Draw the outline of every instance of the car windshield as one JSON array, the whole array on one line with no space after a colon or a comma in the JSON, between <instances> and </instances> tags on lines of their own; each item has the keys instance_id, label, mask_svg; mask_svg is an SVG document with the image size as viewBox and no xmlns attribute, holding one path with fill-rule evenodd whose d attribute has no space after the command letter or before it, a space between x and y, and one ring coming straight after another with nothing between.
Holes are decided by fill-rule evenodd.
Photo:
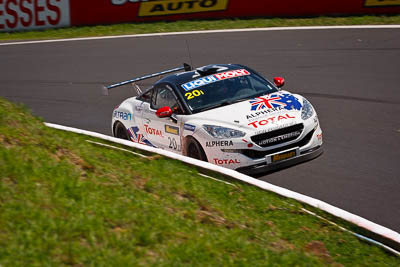
<instances>
[{"instance_id":1,"label":"car windshield","mask_svg":"<svg viewBox=\"0 0 400 267\"><path fill-rule=\"evenodd\" d=\"M179 89L192 112L195 113L238 102L253 98L259 96L269 94L277 91L276 87L260 76L245 69L238 69L214 74L202 77L200 76L196 79L178 86Z\"/></svg>"}]
</instances>

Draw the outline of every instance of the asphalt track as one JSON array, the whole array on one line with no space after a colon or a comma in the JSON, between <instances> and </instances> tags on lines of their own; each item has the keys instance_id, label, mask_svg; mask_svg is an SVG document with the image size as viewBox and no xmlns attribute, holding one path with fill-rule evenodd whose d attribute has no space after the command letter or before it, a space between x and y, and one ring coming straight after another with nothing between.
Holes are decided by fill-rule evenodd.
<instances>
[{"instance_id":1,"label":"asphalt track","mask_svg":"<svg viewBox=\"0 0 400 267\"><path fill-rule=\"evenodd\" d=\"M42 117L45 121L102 133L109 134L112 108L133 94L129 86L112 90L109 97L100 96L100 85L119 81L178 66L183 62L193 62L194 67L212 63L239 63L253 67L266 77L283 76L287 82L284 89L305 95L314 105L318 113L324 134L324 155L314 160L258 178L266 181L321 200L394 230L400 233L400 29L332 29L327 30L248 32L199 34L99 40L18 45L14 46L0 46L0 95L15 102L22 102L32 109L33 113ZM190 49L190 57L187 50L186 41Z\"/></svg>"}]
</instances>

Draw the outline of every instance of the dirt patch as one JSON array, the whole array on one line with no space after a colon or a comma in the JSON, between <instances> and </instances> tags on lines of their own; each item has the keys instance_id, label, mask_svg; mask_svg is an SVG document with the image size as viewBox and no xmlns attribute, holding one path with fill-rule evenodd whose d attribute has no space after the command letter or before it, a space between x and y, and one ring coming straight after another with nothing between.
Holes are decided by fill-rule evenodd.
<instances>
[{"instance_id":1,"label":"dirt patch","mask_svg":"<svg viewBox=\"0 0 400 267\"><path fill-rule=\"evenodd\" d=\"M10 149L13 145L12 141L7 137L3 135L0 135L0 144L2 144L6 149Z\"/></svg>"},{"instance_id":2,"label":"dirt patch","mask_svg":"<svg viewBox=\"0 0 400 267\"><path fill-rule=\"evenodd\" d=\"M310 253L319 258L325 263L327 264L331 264L333 266L340 267L344 267L341 264L334 262L326 247L324 243L320 241L312 241L308 243L307 243L305 247L305 251Z\"/></svg>"},{"instance_id":3,"label":"dirt patch","mask_svg":"<svg viewBox=\"0 0 400 267\"><path fill-rule=\"evenodd\" d=\"M150 160L158 160L162 158L162 156L160 155L156 155L152 156L148 156L147 159Z\"/></svg>"},{"instance_id":4,"label":"dirt patch","mask_svg":"<svg viewBox=\"0 0 400 267\"><path fill-rule=\"evenodd\" d=\"M281 252L289 250L294 250L295 248L295 246L291 243L289 241L282 239L280 239L276 241L270 243L270 249L276 252Z\"/></svg>"},{"instance_id":5,"label":"dirt patch","mask_svg":"<svg viewBox=\"0 0 400 267\"><path fill-rule=\"evenodd\" d=\"M145 189L145 186L148 180L148 179L143 178L139 176L135 176L134 178L133 176L133 182L136 187L137 188L143 190Z\"/></svg>"},{"instance_id":6,"label":"dirt patch","mask_svg":"<svg viewBox=\"0 0 400 267\"><path fill-rule=\"evenodd\" d=\"M196 212L196 219L202 223L211 223L217 225L226 225L226 221L227 222L225 218L217 214L217 213L202 209Z\"/></svg>"},{"instance_id":7,"label":"dirt patch","mask_svg":"<svg viewBox=\"0 0 400 267\"><path fill-rule=\"evenodd\" d=\"M67 149L59 147L57 149L55 154L53 154L57 161L66 160L68 161L77 167L81 170L83 176L86 176L86 171L94 171L94 166L90 165L78 155Z\"/></svg>"}]
</instances>

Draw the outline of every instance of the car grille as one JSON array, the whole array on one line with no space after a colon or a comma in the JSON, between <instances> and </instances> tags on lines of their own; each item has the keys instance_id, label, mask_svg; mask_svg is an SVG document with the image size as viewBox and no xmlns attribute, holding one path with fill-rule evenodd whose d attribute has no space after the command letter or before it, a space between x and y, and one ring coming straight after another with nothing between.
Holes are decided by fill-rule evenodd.
<instances>
[{"instance_id":1,"label":"car grille","mask_svg":"<svg viewBox=\"0 0 400 267\"><path fill-rule=\"evenodd\" d=\"M312 130L302 139L294 143L288 145L273 149L265 151L260 151L248 149L241 150L241 152L240 153L250 158L256 159L265 157L267 155L276 153L280 151L283 151L291 149L291 148L300 147L307 145L310 141L313 135L315 130Z\"/></svg>"},{"instance_id":2,"label":"car grille","mask_svg":"<svg viewBox=\"0 0 400 267\"><path fill-rule=\"evenodd\" d=\"M304 124L297 124L292 126L257 135L251 137L251 140L258 145L262 147L267 147L276 145L291 141L297 139L301 134L304 128Z\"/></svg>"}]
</instances>

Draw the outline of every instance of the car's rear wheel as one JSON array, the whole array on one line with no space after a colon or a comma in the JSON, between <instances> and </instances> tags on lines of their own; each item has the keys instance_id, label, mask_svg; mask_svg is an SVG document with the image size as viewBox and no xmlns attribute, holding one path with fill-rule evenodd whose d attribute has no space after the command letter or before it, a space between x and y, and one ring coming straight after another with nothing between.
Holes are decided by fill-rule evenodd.
<instances>
[{"instance_id":1,"label":"car's rear wheel","mask_svg":"<svg viewBox=\"0 0 400 267\"><path fill-rule=\"evenodd\" d=\"M207 158L205 153L202 147L201 146L198 142L198 141L191 137L188 137L186 147L187 156L193 158L204 161L207 161Z\"/></svg>"},{"instance_id":2,"label":"car's rear wheel","mask_svg":"<svg viewBox=\"0 0 400 267\"><path fill-rule=\"evenodd\" d=\"M122 123L118 122L115 124L114 131L114 136L121 139L129 140L128 133L125 127Z\"/></svg>"}]
</instances>

